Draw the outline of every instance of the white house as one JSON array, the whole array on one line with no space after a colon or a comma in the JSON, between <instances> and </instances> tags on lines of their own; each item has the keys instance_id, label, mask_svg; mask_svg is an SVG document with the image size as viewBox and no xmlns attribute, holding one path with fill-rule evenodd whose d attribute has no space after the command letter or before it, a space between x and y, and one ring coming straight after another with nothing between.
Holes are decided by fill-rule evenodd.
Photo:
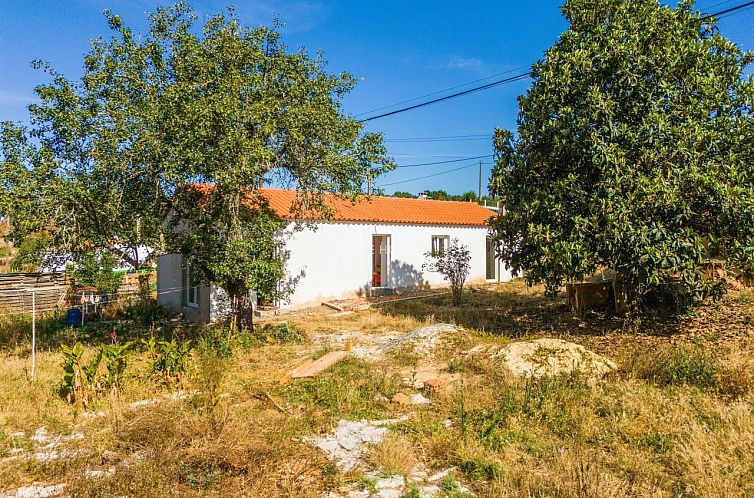
<instances>
[{"instance_id":1,"label":"white house","mask_svg":"<svg viewBox=\"0 0 754 498\"><path fill-rule=\"evenodd\" d=\"M511 278L510 274L495 257L485 222L496 213L475 203L373 196L354 203L349 200L329 198L328 203L335 213L329 220L318 219L308 220L312 226L291 233L285 244L290 256L286 267L291 276L302 275L287 303L280 303L281 309L292 309L321 304L325 300L365 295L370 295L445 285L440 274L422 269L428 250L442 250L454 237L469 248L471 255L471 270L467 282L506 281ZM184 267L181 255L171 254L158 257L158 301L172 312L184 314L191 321L212 321L220 315L221 290L211 287L190 287L190 270ZM280 217L296 224L290 213L296 194L293 190L263 189L271 207Z\"/></svg>"}]
</instances>

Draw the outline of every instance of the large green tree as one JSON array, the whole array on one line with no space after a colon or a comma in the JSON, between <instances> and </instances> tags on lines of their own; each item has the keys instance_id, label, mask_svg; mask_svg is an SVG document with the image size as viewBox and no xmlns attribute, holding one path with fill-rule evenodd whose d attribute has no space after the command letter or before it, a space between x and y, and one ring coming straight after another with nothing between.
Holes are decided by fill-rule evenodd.
<instances>
[{"instance_id":1,"label":"large green tree","mask_svg":"<svg viewBox=\"0 0 754 498\"><path fill-rule=\"evenodd\" d=\"M234 317L243 326L250 325L250 289L267 299L284 297L285 254L281 248L284 225L267 205L259 190L266 183L295 188L299 194L290 215L303 218L314 213L329 216L326 195L358 197L367 181L393 167L378 134L363 134L363 125L342 112L341 99L354 87L355 79L348 73L327 73L322 56L289 50L281 40L279 22L271 27L245 28L230 8L200 24L188 5L181 3L151 13L148 33L136 34L116 15L105 13L114 36L93 41L91 52L85 57L85 73L80 82L72 82L54 73L53 83L36 89L43 103L32 107L32 130L6 124L1 160L9 166L1 179L5 194L4 211L12 216L17 238L48 231L55 247L80 253L116 242L118 248L146 244L164 251L181 251L199 281L219 285L228 293ZM19 208L21 197L31 209Z\"/></svg>"},{"instance_id":2,"label":"large green tree","mask_svg":"<svg viewBox=\"0 0 754 498\"><path fill-rule=\"evenodd\" d=\"M501 243L501 255L517 272L523 270L529 282L546 282L549 291L554 291L564 282L581 279L599 269L611 269L624 282L634 303L660 287L677 289L685 297L697 298L712 290L702 278L700 266L707 257L722 257L737 270L750 271L754 246L754 127L753 115L754 83L743 72L753 57L719 34L714 19L703 19L688 0L674 8L660 5L656 0L568 0L562 10L570 27L532 68L533 85L521 99L517 135L498 129L495 141L498 158L489 189L500 196L506 209L492 226Z\"/></svg>"}]
</instances>

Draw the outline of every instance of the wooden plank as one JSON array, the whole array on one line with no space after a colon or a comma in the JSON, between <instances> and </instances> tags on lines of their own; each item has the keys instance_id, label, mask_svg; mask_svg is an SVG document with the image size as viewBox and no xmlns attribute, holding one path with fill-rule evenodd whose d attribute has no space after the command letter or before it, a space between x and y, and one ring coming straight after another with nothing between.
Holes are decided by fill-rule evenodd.
<instances>
[{"instance_id":1,"label":"wooden plank","mask_svg":"<svg viewBox=\"0 0 754 498\"><path fill-rule=\"evenodd\" d=\"M314 361L309 360L291 371L290 376L292 378L307 378L314 377L340 361L348 357L350 353L347 351L333 351Z\"/></svg>"},{"instance_id":2,"label":"wooden plank","mask_svg":"<svg viewBox=\"0 0 754 498\"><path fill-rule=\"evenodd\" d=\"M330 302L326 301L321 304L323 305L338 312L342 312L344 311L343 308L340 307Z\"/></svg>"}]
</instances>

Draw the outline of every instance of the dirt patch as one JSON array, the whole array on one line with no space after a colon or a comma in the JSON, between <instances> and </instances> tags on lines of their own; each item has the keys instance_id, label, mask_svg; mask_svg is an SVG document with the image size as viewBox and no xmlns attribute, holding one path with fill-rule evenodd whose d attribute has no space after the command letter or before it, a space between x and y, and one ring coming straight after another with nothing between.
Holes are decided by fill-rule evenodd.
<instances>
[{"instance_id":1,"label":"dirt patch","mask_svg":"<svg viewBox=\"0 0 754 498\"><path fill-rule=\"evenodd\" d=\"M411 354L419 358L429 357L442 346L467 336L458 327L448 324L434 324L418 328L406 334L369 334L351 331L344 331L333 334L322 334L311 338L315 344L332 348L349 350L354 357L370 361L379 361L384 354L397 351L404 348L409 349Z\"/></svg>"},{"instance_id":2,"label":"dirt patch","mask_svg":"<svg viewBox=\"0 0 754 498\"><path fill-rule=\"evenodd\" d=\"M607 358L596 354L577 344L558 339L546 338L529 341L514 342L501 348L492 348L485 346L476 347L469 351L472 354L484 353L492 357L502 360L509 371L516 377L526 377L537 378L547 376L554 376L579 372L590 378L599 378L616 369L616 364Z\"/></svg>"}]
</instances>

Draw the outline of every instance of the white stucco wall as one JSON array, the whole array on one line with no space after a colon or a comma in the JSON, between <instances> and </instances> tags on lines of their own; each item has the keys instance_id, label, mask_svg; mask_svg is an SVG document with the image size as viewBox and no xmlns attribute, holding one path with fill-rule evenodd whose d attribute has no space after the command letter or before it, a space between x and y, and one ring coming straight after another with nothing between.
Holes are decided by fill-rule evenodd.
<instances>
[{"instance_id":1,"label":"white stucco wall","mask_svg":"<svg viewBox=\"0 0 754 498\"><path fill-rule=\"evenodd\" d=\"M372 235L390 235L390 272L388 286L401 289L414 287L446 285L440 274L421 270L426 260L424 254L430 250L432 235L449 236L450 240L457 237L460 243L468 246L471 253L471 270L467 282L484 282L486 275L486 243L487 229L478 227L412 225L404 224L382 224L339 222L320 222L315 225L316 229L306 228L293 234L285 245L290 254L287 268L291 276L302 275L288 304L283 303L283 307L297 307L319 304L324 300L362 294L369 291L372 277ZM500 267L499 281L511 280L510 273L504 270L501 265L495 265Z\"/></svg>"},{"instance_id":2,"label":"white stucco wall","mask_svg":"<svg viewBox=\"0 0 754 498\"><path fill-rule=\"evenodd\" d=\"M325 300L365 295L370 291L372 278L372 235L390 235L390 250L389 281L382 286L404 289L447 285L439 273L421 270L427 259L424 254L431 250L432 236L448 236L450 240L457 237L460 243L467 246L471 253L471 268L467 283L486 281L486 245L487 229L478 227L359 223L351 222L318 222L314 226L291 232L285 245L290 257L286 268L290 277L300 277L288 302L280 303L282 308L291 309L320 304ZM176 254L158 257L158 301L174 313L182 313L190 321L205 322L220 316L222 292L208 287L200 287L199 308L190 308L183 305L181 292L176 290L181 286L181 256ZM507 281L512 277L502 264L496 263L496 280Z\"/></svg>"}]
</instances>

